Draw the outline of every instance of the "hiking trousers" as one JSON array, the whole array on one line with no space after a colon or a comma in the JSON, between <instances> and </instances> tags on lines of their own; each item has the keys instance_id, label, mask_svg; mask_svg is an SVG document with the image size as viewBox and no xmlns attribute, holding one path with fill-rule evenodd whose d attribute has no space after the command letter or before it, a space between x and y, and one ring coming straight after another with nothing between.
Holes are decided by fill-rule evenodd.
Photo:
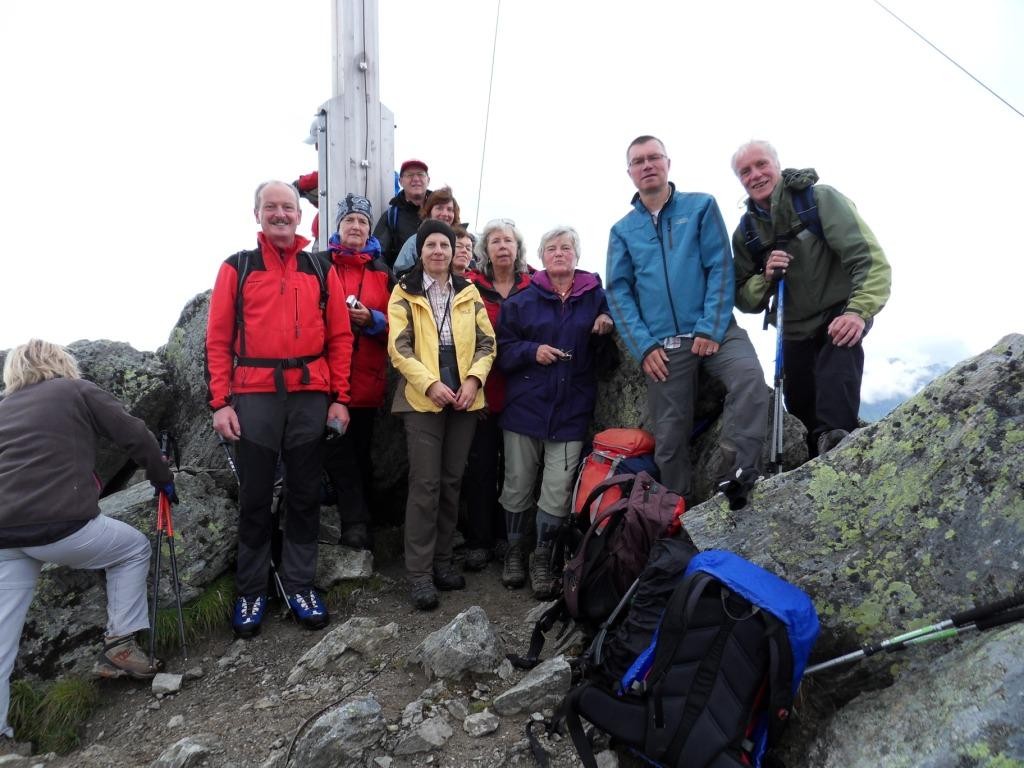
<instances>
[{"instance_id":1,"label":"hiking trousers","mask_svg":"<svg viewBox=\"0 0 1024 768\"><path fill-rule=\"evenodd\" d=\"M502 485L504 455L502 431L497 422L498 414L490 413L478 421L471 446L466 473L463 483L463 494L466 500L467 516L464 530L467 549L493 549L498 541L506 538L504 512L499 504L499 489Z\"/></svg>"},{"instance_id":2,"label":"hiking trousers","mask_svg":"<svg viewBox=\"0 0 1024 768\"><path fill-rule=\"evenodd\" d=\"M284 485L287 514L278 573L287 594L312 589L317 565L322 463L322 441L328 405L328 395L316 392L293 392L281 400L275 392L235 395L234 406L240 423L242 436L236 447L240 484L236 587L239 595L267 595L271 560L271 542L274 522L272 512L275 472L279 455L284 465Z\"/></svg>"},{"instance_id":3,"label":"hiking trousers","mask_svg":"<svg viewBox=\"0 0 1024 768\"><path fill-rule=\"evenodd\" d=\"M349 408L350 422L344 436L330 431L324 439L324 467L336 491L338 512L342 530L351 525L372 523L368 499L373 480L373 467L371 458L373 427L376 412L376 408Z\"/></svg>"},{"instance_id":4,"label":"hiking trousers","mask_svg":"<svg viewBox=\"0 0 1024 768\"><path fill-rule=\"evenodd\" d=\"M810 459L818 455L817 442L820 435L834 429L842 429L851 432L857 428L864 360L862 343L849 347L839 347L833 344L823 329L813 339L783 340L784 399L787 410L798 418L807 429L807 441Z\"/></svg>"},{"instance_id":5,"label":"hiking trousers","mask_svg":"<svg viewBox=\"0 0 1024 768\"><path fill-rule=\"evenodd\" d=\"M536 507L555 518L564 518L568 516L571 497L583 446L582 441L548 441L514 432L506 428L504 432L505 462L505 479L500 501L502 507L510 514L525 513ZM540 493L535 505L534 494L538 472L541 472Z\"/></svg>"},{"instance_id":6,"label":"hiking trousers","mask_svg":"<svg viewBox=\"0 0 1024 768\"><path fill-rule=\"evenodd\" d=\"M40 571L44 563L54 563L76 569L106 571L107 617L106 637L121 637L149 627L147 584L151 548L147 537L128 524L100 514L77 531L51 544L20 548L0 549L0 733L13 738L13 732L8 722L10 680L26 615L31 603Z\"/></svg>"},{"instance_id":7,"label":"hiking trousers","mask_svg":"<svg viewBox=\"0 0 1024 768\"><path fill-rule=\"evenodd\" d=\"M721 382L727 390L722 417L721 446L723 460L718 481L735 478L739 470L756 469L759 474L769 415L770 391L765 382L763 371L747 334L733 319L717 353L708 357L697 357L691 351L693 339L682 338L680 348L665 350L668 356L668 378L665 382L647 381L649 415L655 440L655 458L663 485L686 497L692 492L692 468L690 454L690 437L693 428L694 410L700 368Z\"/></svg>"},{"instance_id":8,"label":"hiking trousers","mask_svg":"<svg viewBox=\"0 0 1024 768\"><path fill-rule=\"evenodd\" d=\"M409 465L408 490L405 519L405 565L410 576L431 574L434 563L445 565L451 563L454 532L458 518L460 487L479 414L446 408L440 412L408 412L402 414L406 433Z\"/></svg>"}]
</instances>

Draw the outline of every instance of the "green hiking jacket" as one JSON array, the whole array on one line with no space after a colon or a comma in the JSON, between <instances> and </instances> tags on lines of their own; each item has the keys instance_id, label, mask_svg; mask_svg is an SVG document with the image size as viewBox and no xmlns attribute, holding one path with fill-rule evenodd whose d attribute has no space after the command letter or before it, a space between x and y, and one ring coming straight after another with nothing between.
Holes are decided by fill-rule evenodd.
<instances>
[{"instance_id":1,"label":"green hiking jacket","mask_svg":"<svg viewBox=\"0 0 1024 768\"><path fill-rule=\"evenodd\" d=\"M793 256L785 279L784 338L794 340L813 337L834 315L852 311L869 323L881 310L889 298L891 286L890 266L875 236L858 214L853 203L832 187L815 184L814 193L825 241L805 229L794 209L789 190L799 190L816 183L818 177L814 169L785 169L772 195L770 218L762 215L748 198L747 208L762 243L770 247L779 237L788 238L784 249ZM735 304L742 312L757 313L766 310L778 284L764 278L763 267L745 247L745 238L741 224L732 235L736 286ZM768 316L771 323L776 324L774 312Z\"/></svg>"}]
</instances>

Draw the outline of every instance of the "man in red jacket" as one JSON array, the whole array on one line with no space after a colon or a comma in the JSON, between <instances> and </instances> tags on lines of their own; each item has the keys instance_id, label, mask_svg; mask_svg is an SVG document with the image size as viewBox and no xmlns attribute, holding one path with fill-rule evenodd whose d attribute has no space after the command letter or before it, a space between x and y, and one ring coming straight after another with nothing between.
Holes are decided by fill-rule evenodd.
<instances>
[{"instance_id":1,"label":"man in red jacket","mask_svg":"<svg viewBox=\"0 0 1024 768\"><path fill-rule=\"evenodd\" d=\"M343 432L348 423L349 379L353 339L343 288L325 258L302 250L310 241L295 234L301 218L297 188L282 181L267 181L256 188L255 215L261 229L256 250L239 252L222 263L211 297L206 345L206 374L214 428L223 438L235 442L240 476L240 507L236 602L231 626L240 638L257 634L266 606L266 593L271 554L271 514L275 468L279 456L284 462L289 521L284 536L279 574L292 612L305 627L319 630L330 621L321 598L313 586L318 547L321 439L326 425Z\"/></svg>"}]
</instances>

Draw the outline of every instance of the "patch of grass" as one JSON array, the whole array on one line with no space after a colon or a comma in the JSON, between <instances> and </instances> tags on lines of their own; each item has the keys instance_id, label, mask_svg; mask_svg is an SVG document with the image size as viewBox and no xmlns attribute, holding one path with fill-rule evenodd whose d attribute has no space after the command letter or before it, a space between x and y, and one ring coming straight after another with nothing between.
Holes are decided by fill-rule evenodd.
<instances>
[{"instance_id":1,"label":"patch of grass","mask_svg":"<svg viewBox=\"0 0 1024 768\"><path fill-rule=\"evenodd\" d=\"M375 573L368 579L349 580L341 582L328 590L324 596L329 610L333 612L341 610L358 591L381 592L384 588L384 581Z\"/></svg>"},{"instance_id":2,"label":"patch of grass","mask_svg":"<svg viewBox=\"0 0 1024 768\"><path fill-rule=\"evenodd\" d=\"M45 686L33 684L25 680L14 681L11 686L11 702L9 720L19 741L32 741L39 753L54 752L65 755L79 744L79 729L95 709L99 701L98 689L94 682L76 678L68 678Z\"/></svg>"},{"instance_id":3,"label":"patch of grass","mask_svg":"<svg viewBox=\"0 0 1024 768\"><path fill-rule=\"evenodd\" d=\"M229 620L234 601L234 581L231 574L225 574L212 582L198 598L183 606L182 610L186 641L190 643L208 634L214 627L225 624ZM176 606L172 605L158 610L156 620L157 647L162 654L178 647L180 643ZM140 645L144 648L148 647L147 641Z\"/></svg>"},{"instance_id":4,"label":"patch of grass","mask_svg":"<svg viewBox=\"0 0 1024 768\"><path fill-rule=\"evenodd\" d=\"M8 718L10 725L14 728L18 741L32 741L37 737L38 721L34 714L42 702L44 693L41 688L23 679L11 681L10 692L10 701Z\"/></svg>"}]
</instances>

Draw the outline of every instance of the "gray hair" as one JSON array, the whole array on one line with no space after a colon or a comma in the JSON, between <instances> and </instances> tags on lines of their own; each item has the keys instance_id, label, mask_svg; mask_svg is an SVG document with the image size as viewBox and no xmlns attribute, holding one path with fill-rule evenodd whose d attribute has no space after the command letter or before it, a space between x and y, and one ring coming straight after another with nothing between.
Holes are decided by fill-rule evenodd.
<instances>
[{"instance_id":1,"label":"gray hair","mask_svg":"<svg viewBox=\"0 0 1024 768\"><path fill-rule=\"evenodd\" d=\"M578 263L581 255L580 239L578 233L574 228L566 226L558 226L547 232L541 237L540 244L538 248L538 256L543 266L544 262L544 252L547 244L556 238L563 236L569 237Z\"/></svg>"},{"instance_id":2,"label":"gray hair","mask_svg":"<svg viewBox=\"0 0 1024 768\"><path fill-rule=\"evenodd\" d=\"M751 140L738 148L731 158L731 166L735 175L739 176L737 165L740 155L751 149L758 148L763 149L770 157L774 161L776 168L781 168L779 158L776 150L768 141L760 140Z\"/></svg>"},{"instance_id":3,"label":"gray hair","mask_svg":"<svg viewBox=\"0 0 1024 768\"><path fill-rule=\"evenodd\" d=\"M524 240L522 234L511 219L493 219L486 224L475 245L475 252L477 257L479 270L490 280L494 279L493 267L487 252L487 248L489 237L498 230L510 230L516 240L517 250L513 269L515 274L527 273L528 269L526 261Z\"/></svg>"},{"instance_id":4,"label":"gray hair","mask_svg":"<svg viewBox=\"0 0 1024 768\"><path fill-rule=\"evenodd\" d=\"M3 377L6 393L10 394L27 386L58 377L73 379L80 378L79 368L74 358L62 346L37 339L32 340L11 350L6 357L3 368Z\"/></svg>"},{"instance_id":5,"label":"gray hair","mask_svg":"<svg viewBox=\"0 0 1024 768\"><path fill-rule=\"evenodd\" d=\"M268 186L275 185L280 185L288 188L294 193L296 200L296 207L299 208L300 204L300 195L299 191L295 185L290 183L278 180L268 180L259 184L255 191L254 200L254 211L259 212L261 205L261 196L263 192Z\"/></svg>"}]
</instances>

